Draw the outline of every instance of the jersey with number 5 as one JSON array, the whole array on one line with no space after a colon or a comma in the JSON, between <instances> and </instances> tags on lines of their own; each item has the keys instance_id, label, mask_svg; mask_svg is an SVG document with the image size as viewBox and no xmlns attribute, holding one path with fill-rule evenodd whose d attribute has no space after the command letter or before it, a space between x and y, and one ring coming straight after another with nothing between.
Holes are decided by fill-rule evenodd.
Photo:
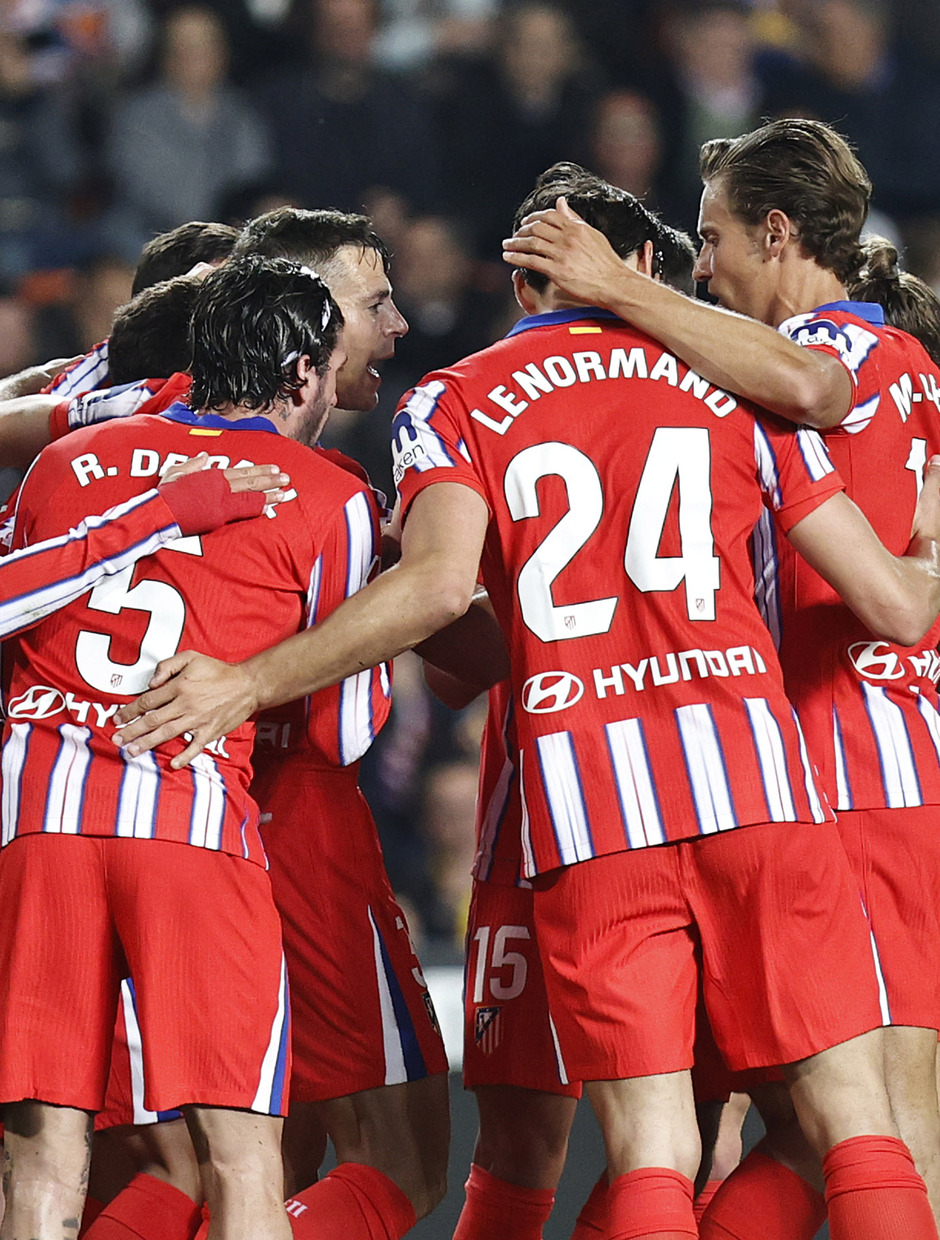
<instances>
[{"instance_id":1,"label":"jersey with number 5","mask_svg":"<svg viewBox=\"0 0 940 1240\"><path fill-rule=\"evenodd\" d=\"M524 867L529 875L599 855L769 821L822 821L829 812L818 795L768 631L755 606L748 537L765 503L786 530L842 487L817 435L773 426L694 374L654 342L601 311L560 311L525 319L501 342L448 370L433 374L403 400L395 424L393 452L404 507L423 487L443 480L465 484L483 495L492 513L482 560L483 576L510 648L520 784Z\"/></svg>"},{"instance_id":2,"label":"jersey with number 5","mask_svg":"<svg viewBox=\"0 0 940 1240\"><path fill-rule=\"evenodd\" d=\"M940 717L936 684L940 669L938 621L914 649L876 640L830 588L805 562L771 536L755 540L762 559L756 570L768 619L778 638L785 681L832 805L841 810L940 804ZM839 428L825 434L826 446L851 496L866 514L882 541L895 555L904 553L927 459L940 450L940 373L920 344L907 334L885 326L881 306L840 301L787 321L780 330L805 347L829 352L845 364L854 384L854 405Z\"/></svg>"},{"instance_id":3,"label":"jersey with number 5","mask_svg":"<svg viewBox=\"0 0 940 1240\"><path fill-rule=\"evenodd\" d=\"M186 769L172 772L167 763L184 744L177 740L131 760L113 744L111 719L118 707L146 689L157 662L183 649L195 649L229 662L243 659L304 628L315 593L334 577L346 586L356 572L364 585L376 548L375 510L365 485L315 452L280 435L272 422L261 416L233 422L214 416L199 418L179 404L162 416L144 416L80 430L44 450L25 479L16 513L14 547L27 546L76 526L88 512L100 511L152 487L160 471L205 449L218 467L272 461L291 474L292 496L266 515L198 537L183 538L107 577L89 593L6 645L6 720L2 758L3 843L29 831L167 839L219 850L264 864L255 804L248 796L253 725L246 723L210 747Z\"/></svg>"}]
</instances>

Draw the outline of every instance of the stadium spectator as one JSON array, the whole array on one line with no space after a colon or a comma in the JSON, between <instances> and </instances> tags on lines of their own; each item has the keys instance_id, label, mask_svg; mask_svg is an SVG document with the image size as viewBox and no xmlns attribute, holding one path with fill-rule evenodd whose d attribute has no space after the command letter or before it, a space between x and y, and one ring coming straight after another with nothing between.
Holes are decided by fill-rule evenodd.
<instances>
[{"instance_id":1,"label":"stadium spectator","mask_svg":"<svg viewBox=\"0 0 940 1240\"><path fill-rule=\"evenodd\" d=\"M114 183L114 203L108 223L109 235L133 261L154 232L170 229L186 221L210 218L217 198L226 187L258 178L268 169L268 147L263 125L248 101L225 80L229 53L224 27L210 8L192 4L176 9L165 17L161 30L159 80L118 100L113 114L110 138L110 165Z\"/></svg>"}]
</instances>

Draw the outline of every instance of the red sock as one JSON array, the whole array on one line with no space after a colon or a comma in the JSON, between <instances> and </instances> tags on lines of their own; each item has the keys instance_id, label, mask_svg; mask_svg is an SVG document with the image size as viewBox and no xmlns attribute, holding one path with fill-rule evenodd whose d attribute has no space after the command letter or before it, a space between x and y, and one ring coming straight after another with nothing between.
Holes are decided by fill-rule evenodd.
<instances>
[{"instance_id":1,"label":"red sock","mask_svg":"<svg viewBox=\"0 0 940 1240\"><path fill-rule=\"evenodd\" d=\"M79 1240L83 1240L88 1230L98 1215L104 1208L104 1203L90 1196L86 1195L82 1217L81 1227L79 1233Z\"/></svg>"},{"instance_id":2,"label":"red sock","mask_svg":"<svg viewBox=\"0 0 940 1240\"><path fill-rule=\"evenodd\" d=\"M608 1190L608 1180L606 1170L600 1177L581 1209L571 1236L571 1240L595 1240L598 1235L603 1235L607 1232L608 1212L607 1198Z\"/></svg>"},{"instance_id":3,"label":"red sock","mask_svg":"<svg viewBox=\"0 0 940 1240\"><path fill-rule=\"evenodd\" d=\"M716 1193L724 1181L710 1179L706 1183L699 1194L695 1197L693 1205L694 1214L696 1221L700 1223L704 1213L710 1204Z\"/></svg>"},{"instance_id":4,"label":"red sock","mask_svg":"<svg viewBox=\"0 0 940 1240\"><path fill-rule=\"evenodd\" d=\"M202 1219L201 1205L197 1205L185 1194L173 1186L152 1176L140 1173L100 1213L86 1233L87 1240L192 1240Z\"/></svg>"},{"instance_id":5,"label":"red sock","mask_svg":"<svg viewBox=\"0 0 940 1240\"><path fill-rule=\"evenodd\" d=\"M666 1168L643 1168L618 1177L611 1183L608 1192L609 1218L607 1240L687 1240L699 1237L693 1211L693 1182L677 1171Z\"/></svg>"},{"instance_id":6,"label":"red sock","mask_svg":"<svg viewBox=\"0 0 940 1240\"><path fill-rule=\"evenodd\" d=\"M542 1229L551 1212L555 1196L554 1191L524 1188L497 1177L476 1164L471 1164L470 1173L465 1185L465 1202L452 1240L488 1240L497 1234L503 1240L542 1240Z\"/></svg>"},{"instance_id":7,"label":"red sock","mask_svg":"<svg viewBox=\"0 0 940 1240\"><path fill-rule=\"evenodd\" d=\"M900 1139L884 1136L861 1136L842 1141L829 1150L823 1161L831 1240L937 1240L937 1231L923 1180L916 1171L908 1149Z\"/></svg>"},{"instance_id":8,"label":"red sock","mask_svg":"<svg viewBox=\"0 0 940 1240\"><path fill-rule=\"evenodd\" d=\"M770 1157L753 1150L719 1187L704 1216L700 1216L700 1235L706 1240L812 1240L826 1218L826 1206L822 1195L798 1175Z\"/></svg>"},{"instance_id":9,"label":"red sock","mask_svg":"<svg viewBox=\"0 0 940 1240\"><path fill-rule=\"evenodd\" d=\"M409 1199L389 1178L375 1168L358 1163L342 1163L321 1180L289 1200L286 1204L294 1236L306 1240L399 1240L417 1221L414 1209Z\"/></svg>"}]
</instances>

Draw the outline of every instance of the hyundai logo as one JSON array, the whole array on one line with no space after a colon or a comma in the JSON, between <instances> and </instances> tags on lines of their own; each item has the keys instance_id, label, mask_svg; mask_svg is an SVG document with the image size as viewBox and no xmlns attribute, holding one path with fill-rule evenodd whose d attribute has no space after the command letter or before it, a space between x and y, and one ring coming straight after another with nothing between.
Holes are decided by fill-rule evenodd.
<instances>
[{"instance_id":1,"label":"hyundai logo","mask_svg":"<svg viewBox=\"0 0 940 1240\"><path fill-rule=\"evenodd\" d=\"M55 715L65 709L67 699L61 692L48 686L34 685L25 693L10 702L7 713L10 718L42 719Z\"/></svg>"},{"instance_id":2,"label":"hyundai logo","mask_svg":"<svg viewBox=\"0 0 940 1240\"><path fill-rule=\"evenodd\" d=\"M562 671L550 671L531 676L525 683L522 692L522 704L527 713L552 713L566 709L579 701L584 691L584 686L580 679L570 673Z\"/></svg>"},{"instance_id":3,"label":"hyundai logo","mask_svg":"<svg viewBox=\"0 0 940 1240\"><path fill-rule=\"evenodd\" d=\"M854 642L848 649L848 655L856 671L865 678L876 680L900 679L905 675L905 668L899 657L890 647L888 643L880 641Z\"/></svg>"}]
</instances>

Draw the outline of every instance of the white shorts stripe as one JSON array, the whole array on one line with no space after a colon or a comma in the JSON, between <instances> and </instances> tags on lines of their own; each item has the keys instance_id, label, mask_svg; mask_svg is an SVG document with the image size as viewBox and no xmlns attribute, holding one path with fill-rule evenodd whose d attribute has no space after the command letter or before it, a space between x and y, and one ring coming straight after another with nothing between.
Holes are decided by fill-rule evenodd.
<instances>
[{"instance_id":1,"label":"white shorts stripe","mask_svg":"<svg viewBox=\"0 0 940 1240\"><path fill-rule=\"evenodd\" d=\"M631 847L641 847L665 842L666 837L661 820L640 719L628 719L606 724L605 729L626 833Z\"/></svg>"},{"instance_id":2,"label":"white shorts stripe","mask_svg":"<svg viewBox=\"0 0 940 1240\"><path fill-rule=\"evenodd\" d=\"M709 707L705 704L693 704L677 708L674 712L679 729L700 830L704 834L732 828L737 825L723 756L716 728Z\"/></svg>"},{"instance_id":3,"label":"white shorts stripe","mask_svg":"<svg viewBox=\"0 0 940 1240\"><path fill-rule=\"evenodd\" d=\"M158 1122L158 1113L147 1109L144 1104L145 1082L142 1041L133 993L128 980L124 979L121 983L120 993L121 1009L124 1019L126 1040L128 1048L130 1066L133 1119L133 1124L152 1124Z\"/></svg>"},{"instance_id":4,"label":"white shorts stripe","mask_svg":"<svg viewBox=\"0 0 940 1240\"><path fill-rule=\"evenodd\" d=\"M560 862L565 865L589 859L594 855L583 792L571 735L568 731L545 735L536 739L536 744L543 786L556 840Z\"/></svg>"},{"instance_id":5,"label":"white shorts stripe","mask_svg":"<svg viewBox=\"0 0 940 1240\"><path fill-rule=\"evenodd\" d=\"M555 1025L549 1013L549 1022L556 1060L560 1080L561 1084L566 1085L570 1084L567 1073Z\"/></svg>"},{"instance_id":6,"label":"white shorts stripe","mask_svg":"<svg viewBox=\"0 0 940 1240\"><path fill-rule=\"evenodd\" d=\"M2 845L6 845L15 837L18 818L20 786L27 753L32 724L20 722L11 724L9 737L3 747L2 762Z\"/></svg>"},{"instance_id":7,"label":"white shorts stripe","mask_svg":"<svg viewBox=\"0 0 940 1240\"><path fill-rule=\"evenodd\" d=\"M863 683L862 689L879 756L887 808L921 805L922 800L912 748L903 713L899 706L889 700L883 688Z\"/></svg>"},{"instance_id":8,"label":"white shorts stripe","mask_svg":"<svg viewBox=\"0 0 940 1240\"><path fill-rule=\"evenodd\" d=\"M368 913L373 936L375 969L375 978L380 1007L385 1065L385 1084L389 1085L401 1083L409 1080L402 1047L401 1034L395 1014L393 1001L386 973L381 940L370 906Z\"/></svg>"},{"instance_id":9,"label":"white shorts stripe","mask_svg":"<svg viewBox=\"0 0 940 1240\"><path fill-rule=\"evenodd\" d=\"M250 1109L265 1114L270 1114L280 1105L281 1099L274 1096L285 1029L285 1023L289 1018L288 994L286 964L282 955L277 1009L272 1024L269 1042L262 1062L258 1089Z\"/></svg>"},{"instance_id":10,"label":"white shorts stripe","mask_svg":"<svg viewBox=\"0 0 940 1240\"><path fill-rule=\"evenodd\" d=\"M91 729L71 724L61 724L57 730L60 736L60 746L51 773L43 827L43 832L78 834L81 821L86 777L92 756L86 744L92 734Z\"/></svg>"},{"instance_id":11,"label":"white shorts stripe","mask_svg":"<svg viewBox=\"0 0 940 1240\"><path fill-rule=\"evenodd\" d=\"M760 698L745 698L744 702L751 726L771 821L794 821L797 817L790 781L781 729L766 699Z\"/></svg>"}]
</instances>

